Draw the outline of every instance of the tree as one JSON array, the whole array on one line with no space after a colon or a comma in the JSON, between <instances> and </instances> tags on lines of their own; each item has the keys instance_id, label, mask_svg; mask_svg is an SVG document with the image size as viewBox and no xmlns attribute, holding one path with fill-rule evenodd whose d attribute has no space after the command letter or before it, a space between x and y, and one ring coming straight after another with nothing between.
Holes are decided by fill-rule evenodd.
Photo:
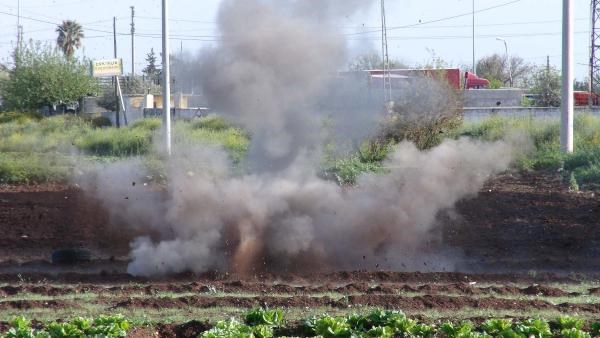
<instances>
[{"instance_id":1,"label":"tree","mask_svg":"<svg viewBox=\"0 0 600 338\"><path fill-rule=\"evenodd\" d=\"M95 94L99 88L96 79L90 77L86 62L81 62L74 58L66 58L55 48L37 43L30 43L19 47L14 57L14 67L8 71L8 79L0 81L0 94L3 98L6 108L23 111L30 110L36 110L44 106L51 105L66 104L78 100L87 95Z\"/></svg>"},{"instance_id":2,"label":"tree","mask_svg":"<svg viewBox=\"0 0 600 338\"><path fill-rule=\"evenodd\" d=\"M381 56L375 53L370 53L359 56L349 63L349 70L354 71L359 71L377 69L383 69L383 62ZM391 59L389 64L390 69L401 68L408 68L408 66L404 64L400 61Z\"/></svg>"},{"instance_id":3,"label":"tree","mask_svg":"<svg viewBox=\"0 0 600 338\"><path fill-rule=\"evenodd\" d=\"M61 25L57 26L56 31L58 34L57 42L57 46L63 51L64 55L68 58L72 57L76 49L80 48L82 43L84 36L83 30L81 25L75 21L71 20L64 20Z\"/></svg>"},{"instance_id":4,"label":"tree","mask_svg":"<svg viewBox=\"0 0 600 338\"><path fill-rule=\"evenodd\" d=\"M520 86L526 83L528 77L532 70L532 66L524 61L521 57L515 56L511 56L508 63L506 57L498 54L494 54L482 58L476 63L477 75L492 81L496 80L501 82L505 86L510 85L510 73L512 72L513 85Z\"/></svg>"},{"instance_id":5,"label":"tree","mask_svg":"<svg viewBox=\"0 0 600 338\"><path fill-rule=\"evenodd\" d=\"M531 78L531 93L536 95L535 103L537 106L550 107L558 107L561 103L561 77L560 73L556 68L552 66L548 68L544 66L537 69Z\"/></svg>"},{"instance_id":6,"label":"tree","mask_svg":"<svg viewBox=\"0 0 600 338\"><path fill-rule=\"evenodd\" d=\"M151 52L146 55L146 59L147 65L142 71L148 78L151 82L158 83L161 71L160 70L156 65L157 61L157 57L152 47Z\"/></svg>"},{"instance_id":7,"label":"tree","mask_svg":"<svg viewBox=\"0 0 600 338\"><path fill-rule=\"evenodd\" d=\"M576 79L575 78L574 83L573 87L575 91L589 91L589 78L585 77L584 80L580 81Z\"/></svg>"}]
</instances>

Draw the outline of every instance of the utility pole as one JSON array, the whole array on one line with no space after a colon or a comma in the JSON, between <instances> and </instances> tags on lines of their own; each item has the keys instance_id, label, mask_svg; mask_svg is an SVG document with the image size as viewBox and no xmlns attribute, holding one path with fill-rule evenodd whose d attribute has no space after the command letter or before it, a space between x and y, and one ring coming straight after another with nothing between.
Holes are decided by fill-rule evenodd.
<instances>
[{"instance_id":1,"label":"utility pole","mask_svg":"<svg viewBox=\"0 0 600 338\"><path fill-rule=\"evenodd\" d=\"M475 75L476 73L475 54L475 0L472 0L472 71Z\"/></svg>"},{"instance_id":2,"label":"utility pole","mask_svg":"<svg viewBox=\"0 0 600 338\"><path fill-rule=\"evenodd\" d=\"M115 78L115 82L114 80L115 90L116 105L115 120L117 128L120 128L120 105L118 91L118 80L116 75ZM117 59L117 44L116 23L116 17L113 17L113 32L114 54L114 58Z\"/></svg>"},{"instance_id":3,"label":"utility pole","mask_svg":"<svg viewBox=\"0 0 600 338\"><path fill-rule=\"evenodd\" d=\"M134 43L135 25L134 20L135 12L135 8L134 6L130 6L131 10L131 73L132 79L135 75L135 47Z\"/></svg>"},{"instance_id":4,"label":"utility pole","mask_svg":"<svg viewBox=\"0 0 600 338\"><path fill-rule=\"evenodd\" d=\"M591 31L590 54L589 77L588 89L590 93L589 102L590 107L595 104L598 104L597 100L600 95L599 91L600 87L599 81L600 79L600 0L591 0L590 17L591 15Z\"/></svg>"},{"instance_id":5,"label":"utility pole","mask_svg":"<svg viewBox=\"0 0 600 338\"><path fill-rule=\"evenodd\" d=\"M170 97L170 62L169 33L168 16L169 18L168 0L162 0L162 59L163 81L163 109L166 143L166 150L168 155L171 155L171 120Z\"/></svg>"},{"instance_id":6,"label":"utility pole","mask_svg":"<svg viewBox=\"0 0 600 338\"><path fill-rule=\"evenodd\" d=\"M18 0L17 3L17 48L20 49L21 47L23 35L23 29L20 23L20 0Z\"/></svg>"},{"instance_id":7,"label":"utility pole","mask_svg":"<svg viewBox=\"0 0 600 338\"><path fill-rule=\"evenodd\" d=\"M509 56L508 45L506 39L499 37L496 38L496 39L503 42L505 47L505 61L508 66L509 74L509 83L511 88L513 87L512 68L512 66L511 61Z\"/></svg>"},{"instance_id":8,"label":"utility pole","mask_svg":"<svg viewBox=\"0 0 600 338\"><path fill-rule=\"evenodd\" d=\"M384 95L384 101L387 106L393 99L392 96L392 90L391 73L390 68L388 47L387 32L386 16L385 7L385 0L380 0L381 4L381 14L382 36L382 56L383 68L382 75Z\"/></svg>"},{"instance_id":9,"label":"utility pole","mask_svg":"<svg viewBox=\"0 0 600 338\"><path fill-rule=\"evenodd\" d=\"M562 90L561 127L560 134L561 148L562 152L573 153L573 115L574 107L573 84L573 71L574 67L573 60L573 0L563 0L563 16L562 39Z\"/></svg>"}]
</instances>

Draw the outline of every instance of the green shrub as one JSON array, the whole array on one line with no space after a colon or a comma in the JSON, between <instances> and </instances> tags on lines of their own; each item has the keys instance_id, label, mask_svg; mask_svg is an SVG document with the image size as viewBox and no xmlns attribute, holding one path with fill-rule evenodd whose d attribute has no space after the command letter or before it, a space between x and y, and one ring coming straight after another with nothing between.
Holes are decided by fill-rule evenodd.
<instances>
[{"instance_id":1,"label":"green shrub","mask_svg":"<svg viewBox=\"0 0 600 338\"><path fill-rule=\"evenodd\" d=\"M109 129L97 129L90 132L76 141L76 146L87 154L98 156L113 156L117 157L132 156L138 156L147 154L151 150L152 144L152 133L140 128L133 129L129 128L122 128L120 129L113 128Z\"/></svg>"},{"instance_id":2,"label":"green shrub","mask_svg":"<svg viewBox=\"0 0 600 338\"><path fill-rule=\"evenodd\" d=\"M206 144L223 147L228 153L234 164L238 164L242 162L245 157L250 145L250 138L243 130L235 128L231 128L216 130L205 128L196 128L194 121L192 123L180 121L174 124L173 137L174 147L187 147L202 144Z\"/></svg>"},{"instance_id":3,"label":"green shrub","mask_svg":"<svg viewBox=\"0 0 600 338\"><path fill-rule=\"evenodd\" d=\"M12 122L21 123L32 121L38 121L43 117L39 113L27 112L5 112L0 114L0 124Z\"/></svg>"},{"instance_id":4,"label":"green shrub","mask_svg":"<svg viewBox=\"0 0 600 338\"><path fill-rule=\"evenodd\" d=\"M420 149L429 149L439 144L446 135L454 133L463 123L462 103L460 94L446 83L435 78L416 78L412 81L410 86L403 87L398 96L394 98L391 115L385 120L376 139L383 143L407 141L413 142Z\"/></svg>"},{"instance_id":5,"label":"green shrub","mask_svg":"<svg viewBox=\"0 0 600 338\"><path fill-rule=\"evenodd\" d=\"M342 185L350 185L356 183L358 177L366 173L380 173L384 171L382 164L378 162L364 162L360 160L359 156L356 155L340 159L334 162L333 166L324 170L322 174L324 178L333 180Z\"/></svg>"},{"instance_id":6,"label":"green shrub","mask_svg":"<svg viewBox=\"0 0 600 338\"><path fill-rule=\"evenodd\" d=\"M72 154L81 153L88 156L77 158L82 159L93 157L95 161L131 156L141 156L148 157L146 162L149 170L156 179L163 181L166 177L166 163L153 151L153 140L161 123L159 119L146 119L138 121L125 128L94 128L92 120L70 115L62 115L43 119L25 118L17 118L26 114L14 113L10 120L6 118L6 123L0 123L0 184L38 183L58 180L62 181L68 176L74 158ZM205 128L194 128L192 123L180 121L174 124L174 147L183 148L205 144L220 146L228 152L234 164L241 164L246 155L250 141L248 136L242 129L230 128L217 131Z\"/></svg>"},{"instance_id":7,"label":"green shrub","mask_svg":"<svg viewBox=\"0 0 600 338\"><path fill-rule=\"evenodd\" d=\"M487 141L494 141L502 138L505 136L508 122L508 120L500 117L492 116L488 118L474 123L470 122L465 123L464 125L457 133L458 136L464 136L471 137Z\"/></svg>"},{"instance_id":8,"label":"green shrub","mask_svg":"<svg viewBox=\"0 0 600 338\"><path fill-rule=\"evenodd\" d=\"M542 169L556 169L560 168L564 160L565 154L560 151L560 147L558 145L554 146L550 146L538 148L537 151L533 151L532 153L523 155L522 157L517 160L518 167L522 169L533 169L537 170Z\"/></svg>"},{"instance_id":9,"label":"green shrub","mask_svg":"<svg viewBox=\"0 0 600 338\"><path fill-rule=\"evenodd\" d=\"M229 123L224 119L218 116L214 115L208 115L210 116L203 117L193 121L192 124L192 128L197 129L206 129L214 131L222 131L228 129L233 128L230 123Z\"/></svg>"},{"instance_id":10,"label":"green shrub","mask_svg":"<svg viewBox=\"0 0 600 338\"><path fill-rule=\"evenodd\" d=\"M111 121L108 117L102 116L98 116L91 119L91 125L95 128L111 127L112 126L112 122Z\"/></svg>"},{"instance_id":11,"label":"green shrub","mask_svg":"<svg viewBox=\"0 0 600 338\"><path fill-rule=\"evenodd\" d=\"M566 180L575 177L575 182L570 182L572 186L594 186L600 184L600 118L589 114L578 114L575 118L574 128L575 136L575 151L572 155L563 153L560 148L560 122L555 120L539 120L528 118L511 118L493 117L473 123L467 123L452 137L466 136L489 141L501 139L510 134L520 132L530 136L534 146L533 150L517 159L517 168L524 169L554 169L564 168Z\"/></svg>"},{"instance_id":12,"label":"green shrub","mask_svg":"<svg viewBox=\"0 0 600 338\"><path fill-rule=\"evenodd\" d=\"M569 178L569 189L572 191L579 191L579 185L575 176L575 172L571 172Z\"/></svg>"},{"instance_id":13,"label":"green shrub","mask_svg":"<svg viewBox=\"0 0 600 338\"><path fill-rule=\"evenodd\" d=\"M69 161L65 158L48 156L42 154L28 153L0 153L0 184L36 184L50 182L61 182L66 180L70 171Z\"/></svg>"},{"instance_id":14,"label":"green shrub","mask_svg":"<svg viewBox=\"0 0 600 338\"><path fill-rule=\"evenodd\" d=\"M376 162L380 162L386 159L392 147L392 144L388 142L384 142L376 140L367 140L362 143L358 150L358 155L361 162L366 163Z\"/></svg>"},{"instance_id":15,"label":"green shrub","mask_svg":"<svg viewBox=\"0 0 600 338\"><path fill-rule=\"evenodd\" d=\"M140 129L148 131L155 131L159 129L161 127L162 123L161 119L157 118L146 118L134 122L130 127L132 129Z\"/></svg>"},{"instance_id":16,"label":"green shrub","mask_svg":"<svg viewBox=\"0 0 600 338\"><path fill-rule=\"evenodd\" d=\"M581 114L577 114L574 119L575 142L579 148L586 148L590 147L592 148L596 148L600 146L600 118L590 114L585 113Z\"/></svg>"},{"instance_id":17,"label":"green shrub","mask_svg":"<svg viewBox=\"0 0 600 338\"><path fill-rule=\"evenodd\" d=\"M566 157L564 164L564 170L574 170L578 168L593 165L600 164L600 147L595 149L582 149Z\"/></svg>"}]
</instances>

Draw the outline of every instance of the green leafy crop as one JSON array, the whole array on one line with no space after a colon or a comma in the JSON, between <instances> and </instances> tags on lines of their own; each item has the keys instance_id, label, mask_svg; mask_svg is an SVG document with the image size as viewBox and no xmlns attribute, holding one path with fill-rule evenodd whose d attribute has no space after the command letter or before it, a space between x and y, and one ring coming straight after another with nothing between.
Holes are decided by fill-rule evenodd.
<instances>
[{"instance_id":1,"label":"green leafy crop","mask_svg":"<svg viewBox=\"0 0 600 338\"><path fill-rule=\"evenodd\" d=\"M270 310L259 308L248 311L245 316L245 323L251 326L264 325L272 327L280 326L283 322L283 312L279 309Z\"/></svg>"}]
</instances>

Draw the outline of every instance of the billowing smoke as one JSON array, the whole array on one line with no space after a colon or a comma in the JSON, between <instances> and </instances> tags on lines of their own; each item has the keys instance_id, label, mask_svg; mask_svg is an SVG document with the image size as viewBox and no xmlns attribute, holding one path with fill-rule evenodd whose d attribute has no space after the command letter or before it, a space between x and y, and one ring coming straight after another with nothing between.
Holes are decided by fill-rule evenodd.
<instances>
[{"instance_id":1,"label":"billowing smoke","mask_svg":"<svg viewBox=\"0 0 600 338\"><path fill-rule=\"evenodd\" d=\"M154 191L149 187L133 184L145 170L140 160L125 161L99 171L92 191L103 198L115 221L135 226L149 234L133 241L129 271L136 275L158 275L187 271L202 272L214 269L249 273L262 270L348 269L381 267L413 269L415 258L429 255L427 244L439 212L452 208L459 199L475 195L489 177L506 169L513 158L513 145L504 141L485 143L465 139L449 140L428 151L420 151L407 141L395 146L385 163L386 173L362 175L354 187L345 187L318 177L320 130L323 117L318 106L331 92L333 75L344 62L346 43L334 28L336 20L366 9L372 1L362 0L224 0L217 18L222 40L214 50L205 52L200 65L204 94L212 108L244 126L252 134L252 147L248 155L251 166L247 173L233 172L226 153L222 149L206 147L176 149L168 164L168 191ZM429 268L440 269L450 262L438 259L438 265Z\"/></svg>"},{"instance_id":2,"label":"billowing smoke","mask_svg":"<svg viewBox=\"0 0 600 338\"><path fill-rule=\"evenodd\" d=\"M240 122L252 133L253 141L249 159L256 170L280 170L290 164L302 149L314 147L320 143L314 132L322 121L317 115L315 105L322 97L326 97L332 76L345 63L346 42L334 27L337 19L344 18L360 9L368 8L372 0L335 1L266 0L224 0L218 15L218 25L222 38L218 47L205 53L201 68L203 89L209 104L215 110Z\"/></svg>"},{"instance_id":3,"label":"billowing smoke","mask_svg":"<svg viewBox=\"0 0 600 338\"><path fill-rule=\"evenodd\" d=\"M422 152L409 142L398 144L385 164L388 173L362 176L355 187L348 188L318 177L311 162L301 155L286 169L277 173L262 173L237 176L230 172L227 158L221 150L204 148L175 154L170 163L168 192L162 198L148 188L134 186L129 182L136 179L143 168L140 162L133 161L99 173L97 191L109 203L116 203L110 207L121 220L160 232L158 238L144 237L136 239L132 244L130 272L139 275L157 275L187 271L202 272L215 269L249 273L264 269L287 270L318 268L342 269L383 267L400 269L424 262L425 244L439 212L451 208L460 199L476 194L487 178L508 168L513 155L514 146L504 141L489 143L461 139L447 141L432 150ZM439 256L433 261L448 269ZM121 181L114 181L114 177L121 177Z\"/></svg>"}]
</instances>

